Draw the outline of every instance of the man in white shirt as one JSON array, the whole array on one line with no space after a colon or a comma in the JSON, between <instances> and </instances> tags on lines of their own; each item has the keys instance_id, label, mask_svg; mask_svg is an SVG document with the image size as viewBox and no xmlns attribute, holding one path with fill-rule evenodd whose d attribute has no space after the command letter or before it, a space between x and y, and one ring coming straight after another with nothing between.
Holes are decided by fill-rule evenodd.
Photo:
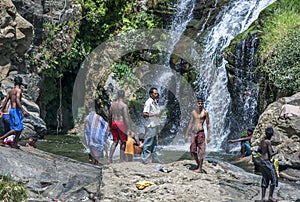
<instances>
[{"instance_id":1,"label":"man in white shirt","mask_svg":"<svg viewBox=\"0 0 300 202\"><path fill-rule=\"evenodd\" d=\"M157 100L159 96L157 88L152 87L149 91L149 98L145 103L144 109L143 111L143 115L146 120L145 125L145 134L143 150L142 157L142 161L145 163L149 163L149 161L152 155L152 162L155 163L159 163L160 161L158 158L156 151L157 143L157 137L160 131L160 121L159 117L161 113Z\"/></svg>"}]
</instances>

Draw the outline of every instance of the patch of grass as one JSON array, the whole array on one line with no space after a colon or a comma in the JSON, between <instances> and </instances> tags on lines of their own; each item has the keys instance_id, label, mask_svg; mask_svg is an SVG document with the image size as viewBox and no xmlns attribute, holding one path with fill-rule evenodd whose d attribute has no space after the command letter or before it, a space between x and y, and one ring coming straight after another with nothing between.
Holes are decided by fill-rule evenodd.
<instances>
[{"instance_id":1,"label":"patch of grass","mask_svg":"<svg viewBox=\"0 0 300 202\"><path fill-rule=\"evenodd\" d=\"M266 84L271 88L275 87L281 96L289 96L299 91L300 89L300 53L299 49L300 45L300 1L296 0L283 0L277 2L273 8L275 13L262 20L262 34L260 42L258 56L261 65L258 68L259 72L265 75L267 81L270 81Z\"/></svg>"},{"instance_id":2,"label":"patch of grass","mask_svg":"<svg viewBox=\"0 0 300 202\"><path fill-rule=\"evenodd\" d=\"M13 180L10 176L0 176L0 200L4 202L20 202L26 200L28 196L27 197L27 192L25 186L22 184Z\"/></svg>"}]
</instances>

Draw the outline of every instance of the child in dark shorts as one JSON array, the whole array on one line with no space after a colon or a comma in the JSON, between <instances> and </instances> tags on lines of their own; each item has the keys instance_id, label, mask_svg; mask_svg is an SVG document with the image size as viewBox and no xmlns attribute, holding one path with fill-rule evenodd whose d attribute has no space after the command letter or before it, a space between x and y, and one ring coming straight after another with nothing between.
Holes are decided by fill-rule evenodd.
<instances>
[{"instance_id":1,"label":"child in dark shorts","mask_svg":"<svg viewBox=\"0 0 300 202\"><path fill-rule=\"evenodd\" d=\"M278 180L274 164L271 161L272 156L273 156L279 152L274 152L271 143L271 139L274 133L272 126L265 129L265 131L266 137L262 140L260 146L259 151L261 151L261 161L260 168L262 175L262 180L261 184L262 190L262 196L261 201L265 201L266 188L267 189L269 185L270 182L269 198L268 199L269 202L273 202L277 201L277 200L273 198L273 193L276 185L277 188L278 184Z\"/></svg>"}]
</instances>

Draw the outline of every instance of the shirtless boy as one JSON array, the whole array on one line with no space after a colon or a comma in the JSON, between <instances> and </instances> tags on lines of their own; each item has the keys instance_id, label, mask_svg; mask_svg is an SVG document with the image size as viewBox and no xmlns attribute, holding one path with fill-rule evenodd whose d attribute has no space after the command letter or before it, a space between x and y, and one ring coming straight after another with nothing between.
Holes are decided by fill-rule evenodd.
<instances>
[{"instance_id":1,"label":"shirtless boy","mask_svg":"<svg viewBox=\"0 0 300 202\"><path fill-rule=\"evenodd\" d=\"M263 202L265 197L266 191L269 185L270 180L271 181L268 200L269 202L273 202L277 201L277 200L273 198L273 194L275 186L277 187L278 185L278 180L276 172L274 165L271 161L272 156L273 156L278 153L273 151L271 143L271 139L273 135L273 127L269 127L265 129L265 131L266 137L262 140L260 146L259 150L261 151L261 167L260 167L262 175L262 180L261 184L262 190L262 196L261 201Z\"/></svg>"},{"instance_id":2,"label":"shirtless boy","mask_svg":"<svg viewBox=\"0 0 300 202\"><path fill-rule=\"evenodd\" d=\"M120 147L120 162L124 161L125 154L124 153L126 145L127 137L127 132L130 128L129 120L128 105L124 103L123 98L124 100L125 93L123 90L119 90L117 94L117 100L112 103L110 108L109 115L109 124L113 138L113 144L111 145L110 152L108 160L108 164L112 162L112 158L119 141L121 142Z\"/></svg>"},{"instance_id":3,"label":"shirtless boy","mask_svg":"<svg viewBox=\"0 0 300 202\"><path fill-rule=\"evenodd\" d=\"M27 113L24 109L21 103L22 93L21 87L22 83L22 78L17 76L14 80L14 86L8 93L4 102L2 106L2 109L6 109L8 102L10 101L11 108L9 109L10 121L10 131L9 131L0 138L0 143L2 143L5 138L11 135L15 134L15 140L13 145L11 146L14 148L18 148L19 146L18 147L19 138L24 127L23 124L23 115L27 117Z\"/></svg>"},{"instance_id":4,"label":"shirtless boy","mask_svg":"<svg viewBox=\"0 0 300 202\"><path fill-rule=\"evenodd\" d=\"M203 100L199 99L197 103L197 105L198 109L192 111L191 116L187 130L185 136L185 142L187 142L188 138L188 134L192 128L191 139L190 152L192 157L194 158L197 164L197 169L193 171L199 173L203 173L202 168L203 162L206 152L206 146L204 130L203 126L204 122L206 122L207 130L207 135L206 140L208 144L210 140L210 130L209 115L207 111L203 108L203 104L204 104Z\"/></svg>"}]
</instances>

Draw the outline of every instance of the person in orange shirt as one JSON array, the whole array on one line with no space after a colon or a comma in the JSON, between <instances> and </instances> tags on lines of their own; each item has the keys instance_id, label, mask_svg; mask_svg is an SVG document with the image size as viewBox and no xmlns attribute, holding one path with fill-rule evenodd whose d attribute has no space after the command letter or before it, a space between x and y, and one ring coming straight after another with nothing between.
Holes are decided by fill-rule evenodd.
<instances>
[{"instance_id":1,"label":"person in orange shirt","mask_svg":"<svg viewBox=\"0 0 300 202\"><path fill-rule=\"evenodd\" d=\"M138 135L132 131L129 131L128 134L128 138L127 138L125 151L126 161L133 161L133 158L135 154L135 145L136 145L140 148L144 147L143 146L143 144L139 139Z\"/></svg>"}]
</instances>

